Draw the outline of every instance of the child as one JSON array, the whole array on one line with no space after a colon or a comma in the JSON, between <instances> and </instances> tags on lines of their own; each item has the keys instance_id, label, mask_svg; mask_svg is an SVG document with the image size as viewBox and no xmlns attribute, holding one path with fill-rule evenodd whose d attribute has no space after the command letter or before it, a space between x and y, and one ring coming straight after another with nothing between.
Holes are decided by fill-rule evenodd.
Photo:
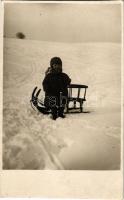
<instances>
[{"instance_id":1,"label":"child","mask_svg":"<svg viewBox=\"0 0 124 200\"><path fill-rule=\"evenodd\" d=\"M50 72L48 73L46 73L46 75L43 81L43 88L45 92L45 99L44 104L49 110L50 108L52 112L52 116L53 120L56 120L57 117L61 117L63 118L66 116L62 113L64 113L64 109L65 107L66 101L68 94L67 86L70 84L71 80L68 76L68 75L62 72L62 62L60 58L58 57L53 57L50 62Z\"/></svg>"}]
</instances>

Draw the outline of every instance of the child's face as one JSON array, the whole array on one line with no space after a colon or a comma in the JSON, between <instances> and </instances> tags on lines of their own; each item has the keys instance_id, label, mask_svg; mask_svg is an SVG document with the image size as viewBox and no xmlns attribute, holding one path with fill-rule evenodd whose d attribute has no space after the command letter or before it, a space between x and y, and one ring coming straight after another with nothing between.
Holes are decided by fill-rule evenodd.
<instances>
[{"instance_id":1,"label":"child's face","mask_svg":"<svg viewBox=\"0 0 124 200\"><path fill-rule=\"evenodd\" d=\"M59 66L61 65L54 63L52 67L54 68L52 69L56 69L55 70L61 67Z\"/></svg>"},{"instance_id":2,"label":"child's face","mask_svg":"<svg viewBox=\"0 0 124 200\"><path fill-rule=\"evenodd\" d=\"M62 72L62 68L61 64L54 64L53 63L52 68L55 73L59 73Z\"/></svg>"}]
</instances>

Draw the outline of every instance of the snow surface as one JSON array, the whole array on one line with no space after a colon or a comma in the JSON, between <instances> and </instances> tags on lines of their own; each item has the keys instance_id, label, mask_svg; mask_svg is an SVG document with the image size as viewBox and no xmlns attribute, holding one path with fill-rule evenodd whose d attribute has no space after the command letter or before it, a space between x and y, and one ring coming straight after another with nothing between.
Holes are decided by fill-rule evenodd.
<instances>
[{"instance_id":1,"label":"snow surface","mask_svg":"<svg viewBox=\"0 0 124 200\"><path fill-rule=\"evenodd\" d=\"M111 170L120 168L120 144L121 122L121 108L120 104L121 98L121 83L120 44L116 43L59 43L44 41L23 40L6 38L4 41L4 72L3 105L3 169L45 169L90 170ZM44 115L34 111L30 105L30 99L33 88L37 85L40 88L46 70L49 65L50 58L55 56L60 56L63 61L63 66L64 72L68 74L71 78L73 83L88 85L87 97L87 101L84 106L85 111L90 111L89 113L73 114L68 114L64 120L59 118L55 121L51 120L50 115ZM44 97L44 93L42 89L40 96L42 100Z\"/></svg>"}]
</instances>

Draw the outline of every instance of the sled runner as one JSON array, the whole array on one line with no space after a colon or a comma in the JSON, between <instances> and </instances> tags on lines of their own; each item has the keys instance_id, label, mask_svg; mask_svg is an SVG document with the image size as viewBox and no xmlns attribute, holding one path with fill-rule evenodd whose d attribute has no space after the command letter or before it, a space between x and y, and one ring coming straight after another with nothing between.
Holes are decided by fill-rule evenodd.
<instances>
[{"instance_id":1,"label":"sled runner","mask_svg":"<svg viewBox=\"0 0 124 200\"><path fill-rule=\"evenodd\" d=\"M68 87L68 96L66 104L66 111L64 112L69 113L75 113L75 112L77 109L79 114L79 112L82 113L83 111L83 104L85 100L86 102L86 91L88 87L89 86L84 85L74 84L70 84ZM50 109L46 108L44 105L44 104L38 97L40 93L41 89L40 88L37 92L38 87L35 87L32 93L30 102L32 107L34 110L38 110L40 112L44 114L49 114L51 112ZM73 94L73 89L76 89L77 91L77 93L74 97ZM81 90L84 90L83 96L81 96ZM74 103L73 104L72 108L71 106L70 108L70 102ZM77 107L77 102L79 105L79 107Z\"/></svg>"},{"instance_id":2,"label":"sled runner","mask_svg":"<svg viewBox=\"0 0 124 200\"><path fill-rule=\"evenodd\" d=\"M49 114L50 112L44 105L44 104L38 97L40 93L41 89L39 89L36 93L36 91L38 88L39 87L35 87L32 93L30 103L31 103L31 107L35 110L37 110L42 113L45 114Z\"/></svg>"}]
</instances>

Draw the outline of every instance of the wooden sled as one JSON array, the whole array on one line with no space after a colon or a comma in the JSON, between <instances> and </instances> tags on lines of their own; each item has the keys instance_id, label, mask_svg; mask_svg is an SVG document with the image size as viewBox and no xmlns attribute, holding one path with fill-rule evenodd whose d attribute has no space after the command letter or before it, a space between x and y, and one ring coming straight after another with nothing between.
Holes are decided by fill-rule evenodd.
<instances>
[{"instance_id":1,"label":"wooden sled","mask_svg":"<svg viewBox=\"0 0 124 200\"><path fill-rule=\"evenodd\" d=\"M66 103L65 109L65 113L83 113L81 112L85 113L89 113L88 112L84 112L83 109L83 104L85 100L86 102L86 91L88 87L89 86L84 85L74 84L70 84L68 87L68 97ZM46 108L44 105L44 104L38 97L40 93L41 89L38 90L38 89L37 85L33 90L31 97L31 98L30 102L32 107L34 110L38 110L40 112L44 114L48 114L51 113L51 110ZM73 94L73 89L76 89L77 91L77 93L74 97ZM83 96L81 96L81 90L84 90ZM73 104L72 108L71 106L70 108L70 102L74 103ZM77 102L78 102L80 106L78 108L77 106Z\"/></svg>"}]
</instances>

